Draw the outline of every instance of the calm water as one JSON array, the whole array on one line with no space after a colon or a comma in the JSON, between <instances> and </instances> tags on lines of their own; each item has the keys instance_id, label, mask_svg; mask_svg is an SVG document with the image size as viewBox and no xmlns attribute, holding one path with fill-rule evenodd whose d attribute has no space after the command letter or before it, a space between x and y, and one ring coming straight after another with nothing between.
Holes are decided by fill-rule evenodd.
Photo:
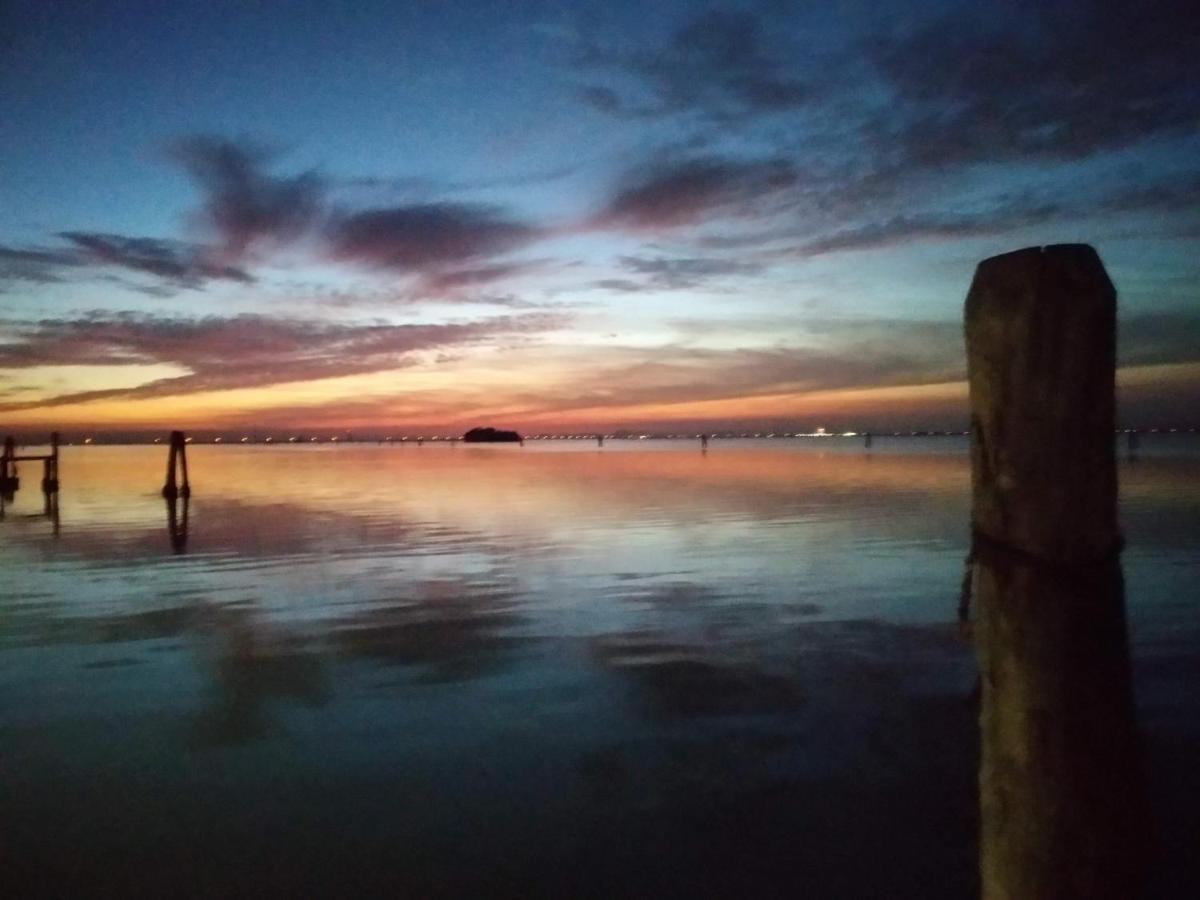
<instances>
[{"instance_id":1,"label":"calm water","mask_svg":"<svg viewBox=\"0 0 1200 900\"><path fill-rule=\"evenodd\" d=\"M855 441L715 442L708 453L673 442L541 443L520 448L447 446L190 447L194 497L171 512L159 495L166 452L162 447L65 448L59 526L41 516L33 469L0 525L0 874L25 890L80 895L96 890L217 896L272 893L363 895L964 897L975 890L973 657L952 626L968 533L969 469L961 440L878 440L869 455ZM1158 892L1191 897L1200 741L1200 451L1193 437L1150 437L1121 472L1126 571L1140 701L1162 829Z\"/></svg>"}]
</instances>

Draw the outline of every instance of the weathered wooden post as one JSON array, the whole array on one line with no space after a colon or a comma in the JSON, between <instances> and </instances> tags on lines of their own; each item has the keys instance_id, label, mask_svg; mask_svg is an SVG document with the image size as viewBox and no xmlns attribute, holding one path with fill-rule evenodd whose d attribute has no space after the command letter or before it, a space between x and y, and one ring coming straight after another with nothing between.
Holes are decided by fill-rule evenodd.
<instances>
[{"instance_id":1,"label":"weathered wooden post","mask_svg":"<svg viewBox=\"0 0 1200 900\"><path fill-rule=\"evenodd\" d=\"M9 436L5 438L3 453L0 457L0 496L11 501L15 493L19 488L19 481L15 457L15 443L13 437Z\"/></svg>"},{"instance_id":2,"label":"weathered wooden post","mask_svg":"<svg viewBox=\"0 0 1200 900\"><path fill-rule=\"evenodd\" d=\"M43 470L42 489L47 498L47 510L49 507L49 497L59 491L59 476L58 472L59 452L59 432L51 432L51 452L43 461Z\"/></svg>"},{"instance_id":3,"label":"weathered wooden post","mask_svg":"<svg viewBox=\"0 0 1200 900\"><path fill-rule=\"evenodd\" d=\"M186 440L183 431L171 431L166 480L162 492L163 497L169 500L179 497L190 498L190 487L186 455ZM177 482L177 469L182 483Z\"/></svg>"},{"instance_id":4,"label":"weathered wooden post","mask_svg":"<svg viewBox=\"0 0 1200 900\"><path fill-rule=\"evenodd\" d=\"M966 340L970 394L976 644L982 679L980 792L982 893L985 900L1041 900L1045 898L1127 899L1140 896L1146 853L1147 812L1129 664L1118 524L1114 435L1115 292L1095 251L1084 244L1025 249L986 260L978 266L966 303Z\"/></svg>"}]
</instances>

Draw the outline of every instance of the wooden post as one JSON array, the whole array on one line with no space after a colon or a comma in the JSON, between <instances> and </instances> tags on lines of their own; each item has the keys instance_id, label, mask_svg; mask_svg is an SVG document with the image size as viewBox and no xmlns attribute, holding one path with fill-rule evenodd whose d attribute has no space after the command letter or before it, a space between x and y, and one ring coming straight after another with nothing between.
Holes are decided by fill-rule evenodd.
<instances>
[{"instance_id":1,"label":"wooden post","mask_svg":"<svg viewBox=\"0 0 1200 900\"><path fill-rule=\"evenodd\" d=\"M59 432L51 432L51 454L44 459L44 476L42 482L42 492L48 496L59 492Z\"/></svg>"},{"instance_id":2,"label":"wooden post","mask_svg":"<svg viewBox=\"0 0 1200 900\"><path fill-rule=\"evenodd\" d=\"M15 443L13 437L9 436L5 438L3 453L0 457L0 495L11 501L19 485L15 456Z\"/></svg>"},{"instance_id":3,"label":"wooden post","mask_svg":"<svg viewBox=\"0 0 1200 900\"><path fill-rule=\"evenodd\" d=\"M987 900L1041 900L1045 898L1128 899L1139 895L1145 872L1147 815L1128 654L1118 523L1114 435L1115 292L1095 251L1084 244L1018 250L980 263L966 301L966 340L970 391L976 644L982 679L980 792L982 896Z\"/></svg>"},{"instance_id":4,"label":"wooden post","mask_svg":"<svg viewBox=\"0 0 1200 900\"><path fill-rule=\"evenodd\" d=\"M186 456L186 440L183 431L171 431L167 468L166 481L162 490L163 497L169 500L179 497L190 498L190 486ZM177 480L177 470L182 481L181 486Z\"/></svg>"}]
</instances>

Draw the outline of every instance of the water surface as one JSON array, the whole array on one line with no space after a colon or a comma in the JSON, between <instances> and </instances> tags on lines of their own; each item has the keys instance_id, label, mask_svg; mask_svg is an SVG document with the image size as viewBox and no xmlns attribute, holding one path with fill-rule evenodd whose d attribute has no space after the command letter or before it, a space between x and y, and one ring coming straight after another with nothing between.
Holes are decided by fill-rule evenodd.
<instances>
[{"instance_id":1,"label":"water surface","mask_svg":"<svg viewBox=\"0 0 1200 900\"><path fill-rule=\"evenodd\" d=\"M164 447L65 447L58 523L41 515L41 499L27 485L0 521L0 731L4 867L20 885L53 893L108 889L222 896L259 893L571 896L654 895L968 896L975 889L973 656L953 625L968 531L969 467L961 439L877 440L868 454L855 441L715 441L707 454L690 442L531 443L524 447L411 446L190 446L193 498L172 508L160 497ZM1164 832L1163 895L1195 877L1185 863L1198 792L1191 769L1200 683L1195 577L1200 568L1200 457L1191 439L1144 438L1139 461L1122 465L1122 512L1138 690Z\"/></svg>"}]
</instances>

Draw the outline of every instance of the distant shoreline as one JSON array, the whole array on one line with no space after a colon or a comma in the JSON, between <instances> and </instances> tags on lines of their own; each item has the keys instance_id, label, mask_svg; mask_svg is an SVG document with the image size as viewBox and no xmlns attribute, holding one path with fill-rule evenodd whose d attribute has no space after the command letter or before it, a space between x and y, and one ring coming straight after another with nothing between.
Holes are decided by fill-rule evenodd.
<instances>
[{"instance_id":1,"label":"distant shoreline","mask_svg":"<svg viewBox=\"0 0 1200 900\"><path fill-rule=\"evenodd\" d=\"M461 443L474 448L498 442L465 442L460 435L429 435L377 436L372 435L286 436L199 433L188 437L188 443L209 446L322 446L345 445L365 446L452 444ZM756 432L748 433L708 432L709 441L738 442L749 441L796 442L843 445L847 443L863 444L868 432L849 432L833 434ZM80 438L63 437L62 446L167 446L166 437L130 438L97 436ZM658 433L606 434L602 435L606 443L678 442L699 443L700 434ZM902 441L916 439L941 439L969 437L969 431L915 431L911 432L870 432L872 441ZM523 437L526 443L561 443L596 442L598 433L530 435ZM1140 438L1188 437L1198 434L1197 428L1138 429ZM37 447L47 442L42 436L25 439L17 436L19 446ZM1113 433L1116 440L1128 435L1133 429L1121 429Z\"/></svg>"}]
</instances>

